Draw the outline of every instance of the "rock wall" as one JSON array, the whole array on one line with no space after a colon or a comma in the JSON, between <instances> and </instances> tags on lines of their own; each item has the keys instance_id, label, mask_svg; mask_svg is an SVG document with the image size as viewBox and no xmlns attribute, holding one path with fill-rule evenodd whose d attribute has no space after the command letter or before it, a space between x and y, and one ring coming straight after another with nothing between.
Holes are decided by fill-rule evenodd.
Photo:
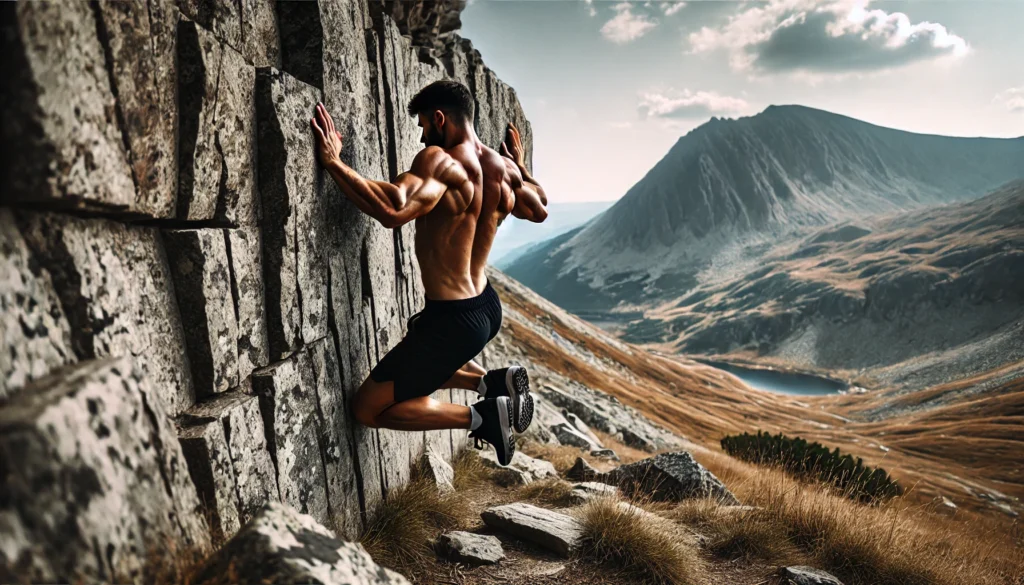
<instances>
[{"instance_id":1,"label":"rock wall","mask_svg":"<svg viewBox=\"0 0 1024 585\"><path fill-rule=\"evenodd\" d=\"M455 34L461 2L403 3L357 0L276 3L256 0L150 0L145 2L11 3L0 6L3 84L0 107L9 114L0 134L9 148L0 165L0 318L4 347L0 354L0 471L6 491L0 499L0 581L140 580L152 551L208 547L232 535L268 501L283 501L352 539L385 493L408 480L410 465L427 446L448 459L464 445L466 432L402 433L358 427L347 411L350 398L376 361L404 335L406 320L422 307L423 293L413 248L414 225L389 231L359 212L317 166L309 123L317 100L326 103L345 139L342 158L368 179L387 180L406 169L420 146L417 123L404 109L422 85L446 77L462 80L477 97L477 132L489 146L498 147L508 120L520 127L530 156L531 132L514 92L488 69L470 43ZM466 404L466 392L444 389L435 396Z\"/></svg>"}]
</instances>

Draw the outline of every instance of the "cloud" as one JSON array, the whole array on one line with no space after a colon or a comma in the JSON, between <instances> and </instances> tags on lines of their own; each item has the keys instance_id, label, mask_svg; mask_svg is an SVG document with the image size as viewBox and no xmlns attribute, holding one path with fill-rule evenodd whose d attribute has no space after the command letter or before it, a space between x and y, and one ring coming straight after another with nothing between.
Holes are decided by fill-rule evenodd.
<instances>
[{"instance_id":1,"label":"cloud","mask_svg":"<svg viewBox=\"0 0 1024 585\"><path fill-rule=\"evenodd\" d=\"M592 17L596 16L597 12L593 5L593 0L584 0L585 3L587 7L589 15Z\"/></svg>"},{"instance_id":2,"label":"cloud","mask_svg":"<svg viewBox=\"0 0 1024 585\"><path fill-rule=\"evenodd\" d=\"M929 22L912 23L906 14L868 8L868 0L833 0L823 3L812 0L770 0L767 4L746 9L731 17L726 24L718 28L706 27L688 35L692 53L702 53L723 49L729 52L733 69L762 73L800 72L816 75L836 75L884 70L942 57L961 57L969 51L965 39L949 32L943 25Z\"/></svg>"},{"instance_id":3,"label":"cloud","mask_svg":"<svg viewBox=\"0 0 1024 585\"><path fill-rule=\"evenodd\" d=\"M642 118L686 119L693 118L703 118L708 116L741 112L749 108L749 104L744 99L721 95L714 92L684 90L680 93L670 90L666 92L641 92L638 110Z\"/></svg>"},{"instance_id":4,"label":"cloud","mask_svg":"<svg viewBox=\"0 0 1024 585\"><path fill-rule=\"evenodd\" d=\"M686 6L686 2L680 1L675 1L671 2L661 2L659 6L665 16L670 16L676 13L680 10Z\"/></svg>"},{"instance_id":5,"label":"cloud","mask_svg":"<svg viewBox=\"0 0 1024 585\"><path fill-rule=\"evenodd\" d=\"M609 127L616 129L627 129L632 128L633 124L634 123L627 121L623 122L609 122Z\"/></svg>"},{"instance_id":6,"label":"cloud","mask_svg":"<svg viewBox=\"0 0 1024 585\"><path fill-rule=\"evenodd\" d=\"M607 39L618 44L625 44L640 38L656 26L657 22L642 14L633 14L630 2L621 2L612 7L617 14L602 26L601 33Z\"/></svg>"},{"instance_id":7,"label":"cloud","mask_svg":"<svg viewBox=\"0 0 1024 585\"><path fill-rule=\"evenodd\" d=\"M996 95L993 101L1001 104L1007 108L1010 112L1024 112L1024 87L1008 89Z\"/></svg>"}]
</instances>

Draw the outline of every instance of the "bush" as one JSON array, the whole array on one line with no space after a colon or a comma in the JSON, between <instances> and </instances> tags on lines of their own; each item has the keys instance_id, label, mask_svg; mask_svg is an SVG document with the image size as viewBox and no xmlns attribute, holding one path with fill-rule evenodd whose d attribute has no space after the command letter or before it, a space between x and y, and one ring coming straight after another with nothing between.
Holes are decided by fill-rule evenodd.
<instances>
[{"instance_id":1,"label":"bush","mask_svg":"<svg viewBox=\"0 0 1024 585\"><path fill-rule=\"evenodd\" d=\"M841 454L838 448L831 451L825 446L817 442L810 443L804 439L787 437L782 434L774 435L759 430L756 435L747 434L728 436L721 440L721 446L729 455L757 464L778 466L797 476L825 482L845 492L849 497L866 502L888 499L903 494L903 489L882 469L865 466L862 459L846 454Z\"/></svg>"}]
</instances>

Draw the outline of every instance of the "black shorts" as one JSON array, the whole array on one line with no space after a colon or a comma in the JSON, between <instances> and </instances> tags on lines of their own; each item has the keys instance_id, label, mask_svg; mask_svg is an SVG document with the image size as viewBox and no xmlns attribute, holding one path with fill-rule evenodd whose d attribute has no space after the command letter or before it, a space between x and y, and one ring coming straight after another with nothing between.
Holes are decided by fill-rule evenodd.
<instances>
[{"instance_id":1,"label":"black shorts","mask_svg":"<svg viewBox=\"0 0 1024 585\"><path fill-rule=\"evenodd\" d=\"M408 333L370 372L371 379L377 382L393 381L395 402L429 395L437 390L463 366L479 354L484 347L499 331L502 319L501 302L489 281L483 292L476 297L454 300L425 300L425 308L407 321Z\"/></svg>"}]
</instances>

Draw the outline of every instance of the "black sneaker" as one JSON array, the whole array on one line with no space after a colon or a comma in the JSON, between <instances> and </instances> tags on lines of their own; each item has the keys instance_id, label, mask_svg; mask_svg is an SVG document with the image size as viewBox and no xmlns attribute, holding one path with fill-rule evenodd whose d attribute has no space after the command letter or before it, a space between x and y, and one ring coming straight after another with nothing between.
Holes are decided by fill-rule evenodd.
<instances>
[{"instance_id":1,"label":"black sneaker","mask_svg":"<svg viewBox=\"0 0 1024 585\"><path fill-rule=\"evenodd\" d=\"M485 398L496 398L500 396L507 396L512 400L513 414L514 412L513 427L517 433L524 433L532 422L534 410L534 402L529 389L529 378L526 368L516 365L511 367L487 371L484 377L486 388Z\"/></svg>"},{"instance_id":2,"label":"black sneaker","mask_svg":"<svg viewBox=\"0 0 1024 585\"><path fill-rule=\"evenodd\" d=\"M499 464L506 467L511 461L515 450L515 437L510 424L513 414L512 402L508 397L502 396L492 399L484 399L472 405L482 418L482 423L475 431L471 431L469 436L473 438L477 449L483 449L482 441L486 441L494 446Z\"/></svg>"}]
</instances>

